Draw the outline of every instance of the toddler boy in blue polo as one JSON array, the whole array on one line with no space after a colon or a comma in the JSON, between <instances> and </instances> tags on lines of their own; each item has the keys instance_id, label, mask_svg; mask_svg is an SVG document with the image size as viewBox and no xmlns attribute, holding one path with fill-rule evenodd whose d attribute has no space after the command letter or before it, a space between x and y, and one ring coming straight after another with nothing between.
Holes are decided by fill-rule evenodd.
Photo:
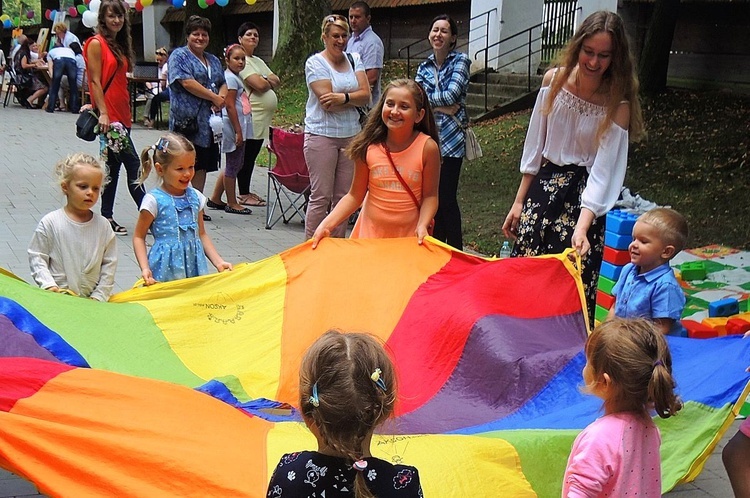
<instances>
[{"instance_id":1,"label":"toddler boy in blue polo","mask_svg":"<svg viewBox=\"0 0 750 498\"><path fill-rule=\"evenodd\" d=\"M672 335L685 335L680 320L686 301L685 296L669 264L670 260L684 248L688 235L687 223L683 216L670 208L656 208L640 216L633 227L633 240L628 248L631 261L623 269L617 282L611 291L615 299L609 315L624 318L644 318L653 320L662 333Z\"/></svg>"}]
</instances>

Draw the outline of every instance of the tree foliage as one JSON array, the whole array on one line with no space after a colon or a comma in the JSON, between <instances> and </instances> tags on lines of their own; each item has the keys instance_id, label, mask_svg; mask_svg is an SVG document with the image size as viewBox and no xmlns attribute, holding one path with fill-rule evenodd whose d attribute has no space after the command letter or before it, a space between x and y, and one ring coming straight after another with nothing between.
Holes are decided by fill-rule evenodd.
<instances>
[{"instance_id":1,"label":"tree foliage","mask_svg":"<svg viewBox=\"0 0 750 498\"><path fill-rule=\"evenodd\" d=\"M642 52L640 57L638 70L642 93L646 95L653 95L666 90L667 75L669 60L669 55L680 8L680 0L656 0L645 38Z\"/></svg>"},{"instance_id":2,"label":"tree foliage","mask_svg":"<svg viewBox=\"0 0 750 498\"><path fill-rule=\"evenodd\" d=\"M325 15L330 14L331 8L329 0L278 0L279 12L279 40L277 50L272 64L274 72L281 75L300 74L304 69L304 64L308 56L323 49L320 39L320 25Z\"/></svg>"},{"instance_id":3,"label":"tree foliage","mask_svg":"<svg viewBox=\"0 0 750 498\"><path fill-rule=\"evenodd\" d=\"M191 16L196 15L209 19L211 23L211 31L209 34L209 44L205 51L223 59L223 51L227 44L225 37L225 28L223 14L223 8L215 3L204 9L200 8L197 1L190 0L186 2L184 9L185 11L185 22L183 25L183 35L185 25ZM181 45L185 44L184 36L180 44Z\"/></svg>"}]
</instances>

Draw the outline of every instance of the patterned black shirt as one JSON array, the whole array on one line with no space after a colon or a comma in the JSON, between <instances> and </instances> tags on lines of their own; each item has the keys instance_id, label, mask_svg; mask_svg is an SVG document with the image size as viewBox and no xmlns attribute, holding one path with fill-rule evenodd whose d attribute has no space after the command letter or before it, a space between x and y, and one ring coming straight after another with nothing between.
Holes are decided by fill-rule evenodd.
<instances>
[{"instance_id":1,"label":"patterned black shirt","mask_svg":"<svg viewBox=\"0 0 750 498\"><path fill-rule=\"evenodd\" d=\"M300 497L319 498L354 497L354 480L357 472L344 458L329 456L313 451L304 451L283 455L270 481L267 494L267 498L296 498ZM377 498L404 497L423 497L417 469L411 466L395 465L374 457L364 458L368 465L362 471L369 489Z\"/></svg>"}]
</instances>

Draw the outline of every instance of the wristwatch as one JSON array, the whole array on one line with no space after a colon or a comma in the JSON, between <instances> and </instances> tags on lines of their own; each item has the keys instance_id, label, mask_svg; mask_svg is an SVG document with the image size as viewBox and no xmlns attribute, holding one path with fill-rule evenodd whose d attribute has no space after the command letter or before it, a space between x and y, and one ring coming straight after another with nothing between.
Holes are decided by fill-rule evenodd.
<instances>
[{"instance_id":1,"label":"wristwatch","mask_svg":"<svg viewBox=\"0 0 750 498\"><path fill-rule=\"evenodd\" d=\"M264 80L268 80L268 75L261 75L261 76Z\"/></svg>"}]
</instances>

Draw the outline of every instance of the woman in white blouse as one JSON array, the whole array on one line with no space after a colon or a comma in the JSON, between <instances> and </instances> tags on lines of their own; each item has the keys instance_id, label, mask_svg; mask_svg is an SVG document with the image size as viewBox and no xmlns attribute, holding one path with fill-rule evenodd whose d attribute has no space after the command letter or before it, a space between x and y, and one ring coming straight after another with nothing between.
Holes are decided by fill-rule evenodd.
<instances>
[{"instance_id":1,"label":"woman in white blouse","mask_svg":"<svg viewBox=\"0 0 750 498\"><path fill-rule=\"evenodd\" d=\"M583 258L583 280L590 317L593 317L597 279L603 251L604 216L613 206L619 195L626 173L629 140L638 140L643 133L643 124L638 96L638 83L622 20L616 13L601 11L592 14L583 22L560 56L560 65L546 73L531 117L520 166L523 176L513 204L503 224L504 236L516 240L511 256L529 256L562 252L572 246Z\"/></svg>"},{"instance_id":2,"label":"woman in white blouse","mask_svg":"<svg viewBox=\"0 0 750 498\"><path fill-rule=\"evenodd\" d=\"M344 152L352 137L360 131L359 116L356 106L368 105L370 98L370 89L364 66L357 54L345 54L345 49L350 31L346 18L339 15L327 15L322 22L322 39L325 49L307 59L305 67L305 73L309 94L306 105L304 155L310 172L311 192L306 214L305 230L307 239L311 238L317 227L327 214L350 189L355 164ZM332 237L345 237L346 222L344 221L330 233Z\"/></svg>"}]
</instances>

